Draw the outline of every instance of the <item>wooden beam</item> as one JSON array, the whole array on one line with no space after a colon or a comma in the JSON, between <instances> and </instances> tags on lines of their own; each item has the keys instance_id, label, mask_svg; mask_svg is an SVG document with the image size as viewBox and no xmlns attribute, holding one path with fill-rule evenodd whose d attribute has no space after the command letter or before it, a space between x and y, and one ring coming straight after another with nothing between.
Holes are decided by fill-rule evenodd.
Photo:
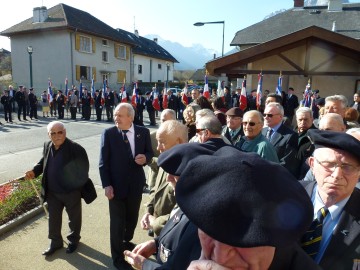
<instances>
[{"instance_id":1,"label":"wooden beam","mask_svg":"<svg viewBox=\"0 0 360 270\"><path fill-rule=\"evenodd\" d=\"M281 52L278 56L286 62L297 70L300 71L304 71L304 69L303 69L299 66L297 65L287 57L285 56L284 56Z\"/></svg>"},{"instance_id":2,"label":"wooden beam","mask_svg":"<svg viewBox=\"0 0 360 270\"><path fill-rule=\"evenodd\" d=\"M293 71L285 71L283 70L281 71L283 75L302 75L306 77L311 76L360 76L360 72L321 72L311 71L307 72ZM264 74L279 74L280 70L257 70L237 69L239 70L234 70L228 71L227 76L231 76L234 77L234 75L245 74L258 74L261 72ZM215 71L224 73L226 71L220 69ZM241 77L236 77L239 78Z\"/></svg>"}]
</instances>

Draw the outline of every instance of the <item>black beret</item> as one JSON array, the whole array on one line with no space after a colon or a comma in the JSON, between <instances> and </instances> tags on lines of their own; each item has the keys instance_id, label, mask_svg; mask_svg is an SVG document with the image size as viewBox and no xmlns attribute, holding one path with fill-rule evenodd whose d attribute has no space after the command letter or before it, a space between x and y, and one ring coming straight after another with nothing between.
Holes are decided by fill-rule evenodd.
<instances>
[{"instance_id":1,"label":"black beret","mask_svg":"<svg viewBox=\"0 0 360 270\"><path fill-rule=\"evenodd\" d=\"M191 160L199 155L211 155L219 149L219 148L212 144L189 143L187 144L182 144L176 145L170 149L164 152L159 155L157 163L159 167L163 168L164 171L170 174L179 176L185 168L190 160Z\"/></svg>"},{"instance_id":2,"label":"black beret","mask_svg":"<svg viewBox=\"0 0 360 270\"><path fill-rule=\"evenodd\" d=\"M278 164L265 160L255 153L244 153L226 145L211 155L200 155L190 160L182 172L176 186L176 200L179 206L190 220L199 228L214 239L229 245L239 247L250 247L265 246L284 247L296 242L310 226L313 218L313 207L310 199L305 190L287 169Z\"/></svg>"},{"instance_id":3,"label":"black beret","mask_svg":"<svg viewBox=\"0 0 360 270\"><path fill-rule=\"evenodd\" d=\"M230 116L234 116L243 117L244 112L239 108L238 107L234 107L230 109L226 112L226 115Z\"/></svg>"},{"instance_id":4,"label":"black beret","mask_svg":"<svg viewBox=\"0 0 360 270\"><path fill-rule=\"evenodd\" d=\"M316 100L316 105L324 106L325 104L325 98L320 98Z\"/></svg>"},{"instance_id":5,"label":"black beret","mask_svg":"<svg viewBox=\"0 0 360 270\"><path fill-rule=\"evenodd\" d=\"M315 148L319 148L323 147L339 149L347 152L351 154L358 160L360 160L360 143L357 139L350 135L346 133L340 132L330 131L314 129L309 129L307 133L311 141L315 146Z\"/></svg>"}]
</instances>

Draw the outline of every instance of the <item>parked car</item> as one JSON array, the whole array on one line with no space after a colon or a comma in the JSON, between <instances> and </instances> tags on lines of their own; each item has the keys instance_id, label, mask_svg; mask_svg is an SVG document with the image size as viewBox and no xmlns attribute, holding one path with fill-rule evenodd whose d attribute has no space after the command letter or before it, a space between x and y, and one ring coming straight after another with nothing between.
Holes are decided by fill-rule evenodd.
<instances>
[{"instance_id":1,"label":"parked car","mask_svg":"<svg viewBox=\"0 0 360 270\"><path fill-rule=\"evenodd\" d=\"M177 94L182 92L182 89L178 88L169 88L169 90L171 90L174 95L179 95Z\"/></svg>"}]
</instances>

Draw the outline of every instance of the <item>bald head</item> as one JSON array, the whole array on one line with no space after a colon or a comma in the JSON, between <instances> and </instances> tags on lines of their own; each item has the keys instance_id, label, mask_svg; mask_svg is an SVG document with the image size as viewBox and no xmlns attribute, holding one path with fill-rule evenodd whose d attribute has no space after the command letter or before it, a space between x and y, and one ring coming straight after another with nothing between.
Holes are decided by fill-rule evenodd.
<instances>
[{"instance_id":1,"label":"bald head","mask_svg":"<svg viewBox=\"0 0 360 270\"><path fill-rule=\"evenodd\" d=\"M341 132L345 132L346 128L342 116L336 113L326 113L321 119L319 123L319 129L322 130L334 131Z\"/></svg>"}]
</instances>

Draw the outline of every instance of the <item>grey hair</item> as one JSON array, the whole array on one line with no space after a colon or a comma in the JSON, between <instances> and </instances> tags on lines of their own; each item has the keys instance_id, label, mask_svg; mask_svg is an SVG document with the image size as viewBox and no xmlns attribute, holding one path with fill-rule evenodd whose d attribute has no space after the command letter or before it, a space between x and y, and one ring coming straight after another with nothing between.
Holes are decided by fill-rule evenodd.
<instances>
[{"instance_id":1,"label":"grey hair","mask_svg":"<svg viewBox=\"0 0 360 270\"><path fill-rule=\"evenodd\" d=\"M340 101L342 105L342 108L346 108L348 106L348 102L347 98L343 95L332 95L334 96L329 96L325 98L325 103L329 101L333 102L338 101Z\"/></svg>"},{"instance_id":2,"label":"grey hair","mask_svg":"<svg viewBox=\"0 0 360 270\"><path fill-rule=\"evenodd\" d=\"M135 116L135 112L134 109L132 105L128 103L120 103L116 106L115 111L117 111L124 107L127 109L127 116L131 117L133 120Z\"/></svg>"},{"instance_id":3,"label":"grey hair","mask_svg":"<svg viewBox=\"0 0 360 270\"><path fill-rule=\"evenodd\" d=\"M220 122L216 116L215 115L213 116L204 116L197 120L196 125L198 127L202 129L208 129L212 134L217 135L221 135L222 131L222 126Z\"/></svg>"},{"instance_id":4,"label":"grey hair","mask_svg":"<svg viewBox=\"0 0 360 270\"><path fill-rule=\"evenodd\" d=\"M171 118L172 120L176 120L176 112L174 110L170 109L164 109L161 113L161 115L166 115L168 114Z\"/></svg>"},{"instance_id":5,"label":"grey hair","mask_svg":"<svg viewBox=\"0 0 360 270\"><path fill-rule=\"evenodd\" d=\"M203 109L201 109L197 111L195 115L196 115L196 119L200 119L201 117L208 116L215 116L214 112L211 110L207 108Z\"/></svg>"},{"instance_id":6,"label":"grey hair","mask_svg":"<svg viewBox=\"0 0 360 270\"><path fill-rule=\"evenodd\" d=\"M279 103L273 102L271 102L267 104L266 107L274 107L278 109L280 114L283 116L284 116L284 110L283 106Z\"/></svg>"},{"instance_id":7,"label":"grey hair","mask_svg":"<svg viewBox=\"0 0 360 270\"><path fill-rule=\"evenodd\" d=\"M301 107L297 109L296 112L296 117L298 114L305 113L309 113L312 119L313 117L313 112L310 108L306 107Z\"/></svg>"},{"instance_id":8,"label":"grey hair","mask_svg":"<svg viewBox=\"0 0 360 270\"><path fill-rule=\"evenodd\" d=\"M256 110L249 110L251 111L247 111L244 115L243 120L245 117L245 116L251 113L252 114L256 114L258 116L259 120L263 125L264 123L264 118L262 114L260 114L262 113Z\"/></svg>"},{"instance_id":9,"label":"grey hair","mask_svg":"<svg viewBox=\"0 0 360 270\"><path fill-rule=\"evenodd\" d=\"M66 129L63 123L59 121L54 121L50 122L47 126L47 132L49 133L54 126L61 126L63 130L67 130Z\"/></svg>"},{"instance_id":10,"label":"grey hair","mask_svg":"<svg viewBox=\"0 0 360 270\"><path fill-rule=\"evenodd\" d=\"M173 137L179 138L182 143L188 142L188 131L187 126L176 120L170 120L163 122L158 129L156 133L157 137L156 135L157 138L159 134L164 133Z\"/></svg>"}]
</instances>

